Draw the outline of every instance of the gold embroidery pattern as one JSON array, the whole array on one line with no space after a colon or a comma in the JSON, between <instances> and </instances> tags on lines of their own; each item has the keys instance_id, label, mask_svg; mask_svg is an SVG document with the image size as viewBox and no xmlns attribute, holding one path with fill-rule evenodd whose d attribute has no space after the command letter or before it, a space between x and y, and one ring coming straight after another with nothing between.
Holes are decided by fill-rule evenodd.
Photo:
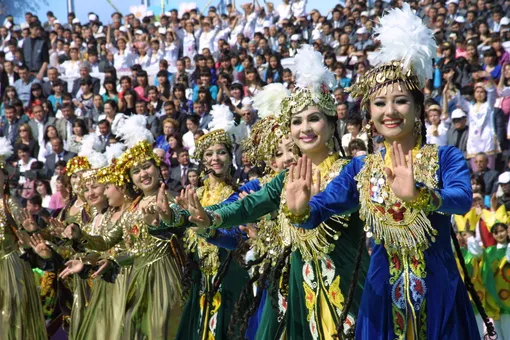
<instances>
[{"instance_id":1,"label":"gold embroidery pattern","mask_svg":"<svg viewBox=\"0 0 510 340\"><path fill-rule=\"evenodd\" d=\"M386 180L384 168L388 166L384 161L390 158L389 153L384 160L380 154L366 156L365 165L356 177L360 194L360 217L365 219L367 228L372 227L372 232L376 242L384 241L387 247L412 251L427 249L430 241L434 242L437 231L433 228L427 215L430 211L412 209L398 199L393 193ZM413 151L413 168L416 181L424 184L429 188L437 188L438 152L438 146L428 145Z\"/></svg>"},{"instance_id":2,"label":"gold embroidery pattern","mask_svg":"<svg viewBox=\"0 0 510 340\"><path fill-rule=\"evenodd\" d=\"M292 245L292 251L299 250L304 261L316 260L324 257L324 255L329 253L335 248L329 238L336 240L341 236L341 232L334 229L325 222L321 223L317 228L309 230L304 229L293 226L283 212L287 204L285 194L285 190L288 178L285 177L278 217L278 223L281 228L282 241L284 246ZM322 176L321 185L321 191L326 187L329 182L339 174L341 170L349 161L344 159L339 159L338 155L333 155L329 157L318 167ZM347 226L348 217L335 216L331 218L336 222L345 227Z\"/></svg>"}]
</instances>

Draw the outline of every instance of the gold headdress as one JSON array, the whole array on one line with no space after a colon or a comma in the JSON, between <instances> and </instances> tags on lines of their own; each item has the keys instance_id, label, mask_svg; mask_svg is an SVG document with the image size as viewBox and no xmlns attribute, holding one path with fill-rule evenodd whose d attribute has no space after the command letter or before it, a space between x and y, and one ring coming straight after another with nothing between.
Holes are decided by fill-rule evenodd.
<instances>
[{"instance_id":1,"label":"gold headdress","mask_svg":"<svg viewBox=\"0 0 510 340\"><path fill-rule=\"evenodd\" d=\"M83 156L75 156L68 161L66 167L66 173L69 177L76 173L82 171L91 169L90 168L90 164L87 158Z\"/></svg>"},{"instance_id":2,"label":"gold headdress","mask_svg":"<svg viewBox=\"0 0 510 340\"><path fill-rule=\"evenodd\" d=\"M309 45L304 45L298 50L294 59L294 63L291 67L296 79L296 90L291 95L284 98L281 104L281 114L280 119L286 130L290 129L290 120L293 115L305 109L309 106L316 106L325 114L329 116L336 116L336 112L334 100L330 92L330 88L334 82L334 76L325 66L322 61L322 55Z\"/></svg>"},{"instance_id":3,"label":"gold headdress","mask_svg":"<svg viewBox=\"0 0 510 340\"><path fill-rule=\"evenodd\" d=\"M100 169L97 175L98 182L103 184L110 183L118 187L122 186L129 181L129 177L124 173L119 170L117 164L117 159L121 156L124 151L125 147L122 143L118 143L110 145L106 148L105 155L107 159L109 165Z\"/></svg>"},{"instance_id":4,"label":"gold headdress","mask_svg":"<svg viewBox=\"0 0 510 340\"><path fill-rule=\"evenodd\" d=\"M414 14L407 3L403 3L402 9L393 9L381 18L379 26L375 28L374 32L381 44L381 49L377 52L369 54L368 59L371 65L375 67L359 78L353 86L348 90L353 98L361 98L361 107L365 109L371 95L381 88L387 85L405 86L409 90L422 89L425 85L426 80L432 78L433 70L432 60L436 52L436 43L431 30L425 26L420 18Z\"/></svg>"},{"instance_id":5,"label":"gold headdress","mask_svg":"<svg viewBox=\"0 0 510 340\"><path fill-rule=\"evenodd\" d=\"M282 127L279 118L281 111L281 102L291 94L282 84L276 83L265 86L263 90L258 92L255 96L253 106L258 110L258 115L261 119L252 127L249 138L243 139L242 147L248 158L252 164L259 165L272 157L275 153L282 138L287 135Z\"/></svg>"},{"instance_id":6,"label":"gold headdress","mask_svg":"<svg viewBox=\"0 0 510 340\"><path fill-rule=\"evenodd\" d=\"M231 149L233 145L231 135L234 135L236 127L234 121L233 113L230 110L227 105L213 105L210 114L214 117L208 126L211 131L200 137L195 144L195 150L193 156L194 159L198 160L202 160L206 150L213 145L218 144L223 144Z\"/></svg>"},{"instance_id":7,"label":"gold headdress","mask_svg":"<svg viewBox=\"0 0 510 340\"><path fill-rule=\"evenodd\" d=\"M123 125L119 127L117 135L124 141L128 148L119 158L116 163L116 168L123 181L130 181L129 170L133 167L152 159L158 167L160 163L160 161L153 151L154 138L151 132L146 128L147 124L146 116L134 115L126 119Z\"/></svg>"},{"instance_id":8,"label":"gold headdress","mask_svg":"<svg viewBox=\"0 0 510 340\"><path fill-rule=\"evenodd\" d=\"M6 159L8 159L13 153L13 148L11 144L5 137L1 137L0 140L0 169L4 169L6 164Z\"/></svg>"},{"instance_id":9,"label":"gold headdress","mask_svg":"<svg viewBox=\"0 0 510 340\"><path fill-rule=\"evenodd\" d=\"M89 165L89 169L84 169L83 173L81 177L80 186L83 191L85 186L91 183L98 182L98 174L100 169L104 167L108 164L106 157L100 152L101 144L99 138L94 132L85 136L80 149L79 156L85 159Z\"/></svg>"}]
</instances>

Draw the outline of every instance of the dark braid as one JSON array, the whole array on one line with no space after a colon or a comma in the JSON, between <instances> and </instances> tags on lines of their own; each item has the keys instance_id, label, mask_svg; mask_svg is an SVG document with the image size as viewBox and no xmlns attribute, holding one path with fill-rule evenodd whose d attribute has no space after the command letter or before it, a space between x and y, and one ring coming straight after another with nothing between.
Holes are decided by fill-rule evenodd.
<instances>
[{"instance_id":1,"label":"dark braid","mask_svg":"<svg viewBox=\"0 0 510 340\"><path fill-rule=\"evenodd\" d=\"M468 272L460 247L453 225L451 228L451 236L459 262L461 265L464 276L464 282L467 289L479 313L482 318L486 328L486 333L484 336L484 340L497 339L497 334L495 331L493 323L490 320L487 314L475 289Z\"/></svg>"},{"instance_id":2,"label":"dark braid","mask_svg":"<svg viewBox=\"0 0 510 340\"><path fill-rule=\"evenodd\" d=\"M279 257L276 264L272 270L270 277L271 284L270 288L270 292L271 300L273 307L278 311L278 294L280 287L280 279L283 275L284 267L286 266L286 262L291 252L291 246L288 246L283 249L282 253Z\"/></svg>"},{"instance_id":3,"label":"dark braid","mask_svg":"<svg viewBox=\"0 0 510 340\"><path fill-rule=\"evenodd\" d=\"M182 291L182 298L185 302L189 294L193 283L200 283L198 282L194 282L194 273L199 270L199 264L195 261L193 257L193 253L189 252L186 257L186 261L184 267L183 274L181 279Z\"/></svg>"},{"instance_id":4,"label":"dark braid","mask_svg":"<svg viewBox=\"0 0 510 340\"><path fill-rule=\"evenodd\" d=\"M344 308L340 317L339 323L337 326L337 332L336 337L339 337L341 339L354 339L354 326L349 330L349 334L344 334L344 325L346 320L354 298L354 294L358 281L359 272L361 265L363 250L365 248L366 236L365 232L362 230L357 250L357 253L354 262L355 266L346 301Z\"/></svg>"},{"instance_id":5,"label":"dark braid","mask_svg":"<svg viewBox=\"0 0 510 340\"><path fill-rule=\"evenodd\" d=\"M373 133L373 128L371 119L371 115L369 111L366 111L366 125L364 128L367 134L368 139L367 146L367 153L369 154L373 154L374 152Z\"/></svg>"},{"instance_id":6,"label":"dark braid","mask_svg":"<svg viewBox=\"0 0 510 340\"><path fill-rule=\"evenodd\" d=\"M222 262L216 276L215 277L213 282L212 287L208 294L208 301L211 302L213 301L215 295L218 291L221 284L228 270L233 259L233 251L228 251L228 255L224 261L222 261Z\"/></svg>"},{"instance_id":7,"label":"dark braid","mask_svg":"<svg viewBox=\"0 0 510 340\"><path fill-rule=\"evenodd\" d=\"M327 116L330 124L333 124L334 128L334 132L332 137L336 148L337 148L340 153L341 157L346 157L346 154L341 142L341 140L338 129L337 128L337 122L338 120L336 116Z\"/></svg>"}]
</instances>

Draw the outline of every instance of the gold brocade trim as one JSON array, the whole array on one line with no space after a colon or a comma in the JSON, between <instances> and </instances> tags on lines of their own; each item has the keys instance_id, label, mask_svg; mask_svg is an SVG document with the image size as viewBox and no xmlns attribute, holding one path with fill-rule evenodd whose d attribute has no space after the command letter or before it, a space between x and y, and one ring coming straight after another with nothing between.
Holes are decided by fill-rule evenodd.
<instances>
[{"instance_id":1,"label":"gold brocade trim","mask_svg":"<svg viewBox=\"0 0 510 340\"><path fill-rule=\"evenodd\" d=\"M386 158L380 154L368 155L365 159L365 165L355 178L360 195L360 217L366 220L367 229L371 226L375 241L384 241L387 247L413 251L426 249L429 245L429 239L434 243L437 232L432 226L427 216L430 211L413 209L400 200L395 196L386 180L385 167L391 168L391 149L387 149ZM437 173L439 168L438 157L438 147L433 145L427 145L421 148L416 147L413 151L413 169L416 182L423 183L427 188L436 189L438 184Z\"/></svg>"},{"instance_id":2,"label":"gold brocade trim","mask_svg":"<svg viewBox=\"0 0 510 340\"><path fill-rule=\"evenodd\" d=\"M317 260L322 258L333 250L334 246L329 238L336 240L340 237L341 233L328 225L326 222L322 222L317 228L309 230L293 226L283 212L287 204L286 199L286 188L288 176L285 177L284 184L278 217L278 223L281 228L281 237L284 246L292 246L292 251L299 250L304 261ZM326 187L329 182L339 174L341 170L349 161L345 159L339 159L339 156L335 154L328 157L318 166L321 176L321 192ZM333 216L331 219L339 223L345 227L347 224L347 217Z\"/></svg>"},{"instance_id":3,"label":"gold brocade trim","mask_svg":"<svg viewBox=\"0 0 510 340\"><path fill-rule=\"evenodd\" d=\"M185 238L186 248L187 251L192 253L196 251L199 259L201 271L205 274L210 275L216 274L220 265L219 254L219 250L217 246L210 244L203 238L198 236L196 232L190 229L187 229ZM197 189L197 195L203 207L204 206L209 206L221 203L231 196L234 192L233 188L224 182L219 183L215 188L210 188L210 180L206 179L204 182L204 186Z\"/></svg>"}]
</instances>

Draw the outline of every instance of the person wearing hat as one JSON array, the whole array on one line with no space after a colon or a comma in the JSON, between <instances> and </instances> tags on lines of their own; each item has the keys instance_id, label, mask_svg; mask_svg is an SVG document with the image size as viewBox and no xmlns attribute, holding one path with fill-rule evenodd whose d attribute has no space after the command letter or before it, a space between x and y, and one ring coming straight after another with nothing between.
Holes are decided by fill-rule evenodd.
<instances>
[{"instance_id":1,"label":"person wearing hat","mask_svg":"<svg viewBox=\"0 0 510 340\"><path fill-rule=\"evenodd\" d=\"M437 103L433 103L435 104L429 106L426 111L426 115L429 122L426 129L426 136L427 144L431 144L439 146L443 146L447 145L447 137L448 129L445 122L448 118L447 112L442 113L441 107Z\"/></svg>"},{"instance_id":2,"label":"person wearing hat","mask_svg":"<svg viewBox=\"0 0 510 340\"><path fill-rule=\"evenodd\" d=\"M362 51L366 48L370 46L373 46L373 42L368 37L368 32L366 28L362 27L356 30L356 38L357 40L354 46L358 51Z\"/></svg>"},{"instance_id":3,"label":"person wearing hat","mask_svg":"<svg viewBox=\"0 0 510 340\"><path fill-rule=\"evenodd\" d=\"M502 205L504 205L507 211L510 211L510 171L507 171L498 176L498 183L501 187L503 194L498 198L497 203L497 207L495 208L499 208Z\"/></svg>"},{"instance_id":4,"label":"person wearing hat","mask_svg":"<svg viewBox=\"0 0 510 340\"><path fill-rule=\"evenodd\" d=\"M468 131L469 127L467 124L467 116L464 111L460 109L456 109L451 113L452 124L449 129L447 135L447 145L456 146L463 154L466 158L467 151L466 146L467 148Z\"/></svg>"}]
</instances>

